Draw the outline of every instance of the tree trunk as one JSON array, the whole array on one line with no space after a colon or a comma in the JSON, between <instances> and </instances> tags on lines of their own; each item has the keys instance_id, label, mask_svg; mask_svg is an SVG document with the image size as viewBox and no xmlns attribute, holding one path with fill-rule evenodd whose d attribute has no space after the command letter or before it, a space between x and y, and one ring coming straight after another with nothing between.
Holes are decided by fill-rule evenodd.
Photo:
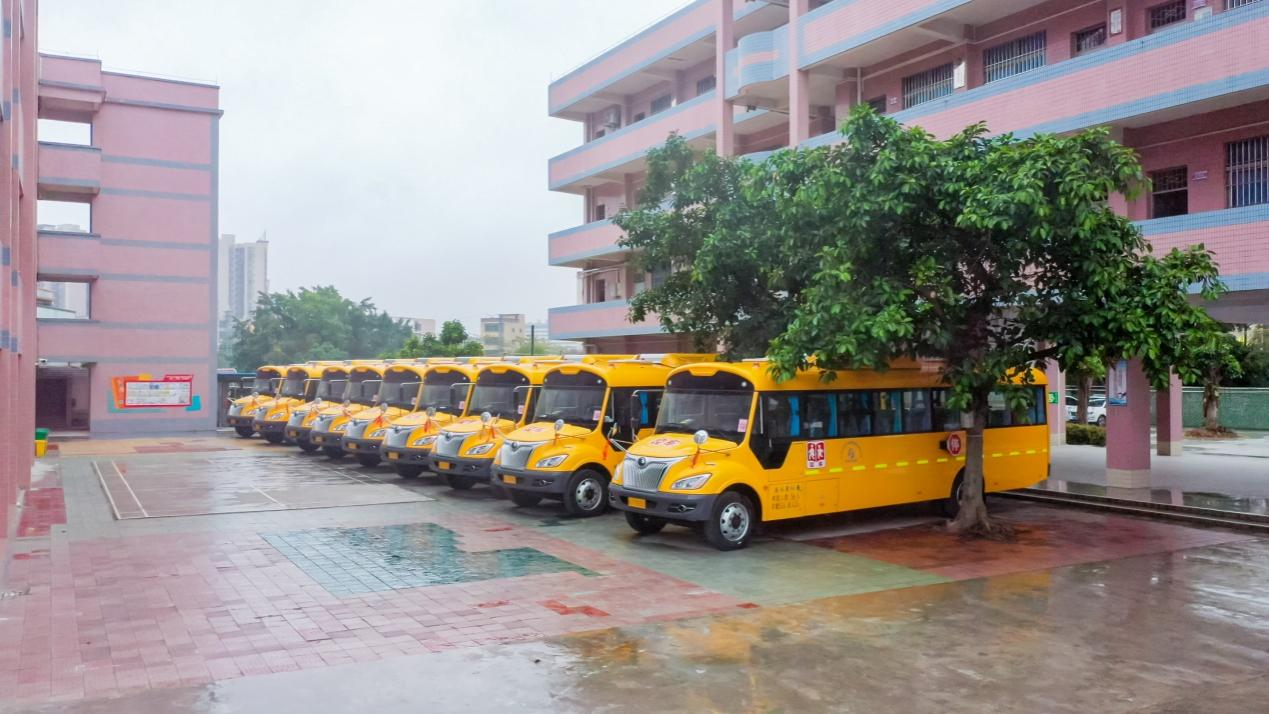
<instances>
[{"instance_id":1,"label":"tree trunk","mask_svg":"<svg viewBox=\"0 0 1269 714\"><path fill-rule=\"evenodd\" d=\"M1088 423L1088 415L1089 401L1092 385L1092 375L1084 374L1079 377L1077 392L1077 405L1075 423L1083 425Z\"/></svg>"},{"instance_id":2,"label":"tree trunk","mask_svg":"<svg viewBox=\"0 0 1269 714\"><path fill-rule=\"evenodd\" d=\"M957 516L948 525L949 531L959 534L993 537L1007 536L1010 529L992 521L989 517L985 503L984 492L985 477L984 468L984 436L988 418L988 393L973 396L973 405L971 409L971 425L967 430L965 453L966 459L963 471Z\"/></svg>"},{"instance_id":3,"label":"tree trunk","mask_svg":"<svg viewBox=\"0 0 1269 714\"><path fill-rule=\"evenodd\" d=\"M1204 382L1203 401L1204 428L1209 431L1218 431L1220 427L1219 413L1220 393L1219 385L1215 381L1208 380Z\"/></svg>"}]
</instances>

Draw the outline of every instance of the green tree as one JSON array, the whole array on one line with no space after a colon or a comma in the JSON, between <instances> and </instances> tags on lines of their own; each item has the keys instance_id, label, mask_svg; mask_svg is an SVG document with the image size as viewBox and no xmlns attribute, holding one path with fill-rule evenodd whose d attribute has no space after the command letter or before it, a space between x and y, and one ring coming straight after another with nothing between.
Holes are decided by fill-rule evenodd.
<instances>
[{"instance_id":1,"label":"green tree","mask_svg":"<svg viewBox=\"0 0 1269 714\"><path fill-rule=\"evenodd\" d=\"M1194 370L1186 350L1220 326L1187 300L1187 287L1197 285L1209 300L1221 290L1215 264L1202 246L1156 258L1135 226L1108 206L1111 194L1135 195L1145 181L1135 155L1099 129L1070 136L989 136L980 124L942 141L917 128L906 129L864 107L852 113L838 146L778 152L762 164L707 156L672 180L666 206L643 205L626 229L655 225L657 235L635 234L630 245L663 255L691 242L721 254L734 238L737 252L772 265L742 272L747 291L762 292L766 334L776 333L767 351L779 378L815 366L828 381L841 369L886 369L898 358L938 358L969 436L955 531L991 534L1000 528L989 519L983 499L983 439L992 391L1003 390L1012 409L1031 405L1030 370L1052 360L1069 370L1093 355L1099 359L1138 358L1153 384L1165 386L1173 367L1185 376ZM748 302L733 298L710 309L713 320L682 319L696 313L672 299L684 295L731 294L730 276L694 266L678 274L688 286L649 297L666 326L695 328L712 337L746 320ZM694 186L723 185L712 204L684 197ZM1012 375L1022 383L1002 388L1000 380ZM752 223L735 217L760 213Z\"/></svg>"},{"instance_id":2,"label":"green tree","mask_svg":"<svg viewBox=\"0 0 1269 714\"><path fill-rule=\"evenodd\" d=\"M1226 331L1213 334L1190 335L1189 357L1192 364L1191 375L1188 383L1201 385L1203 390L1202 405L1205 431L1221 432L1219 413L1222 386L1230 385L1244 375L1244 361L1247 355L1247 347Z\"/></svg>"},{"instance_id":3,"label":"green tree","mask_svg":"<svg viewBox=\"0 0 1269 714\"><path fill-rule=\"evenodd\" d=\"M236 323L229 353L237 370L250 371L263 364L286 364L319 359L351 359L370 358L401 345L410 334L409 326L377 309L369 299L356 302L343 297L332 285L283 292L263 294L251 319Z\"/></svg>"},{"instance_id":4,"label":"green tree","mask_svg":"<svg viewBox=\"0 0 1269 714\"><path fill-rule=\"evenodd\" d=\"M430 334L422 336L411 335L400 349L383 355L388 358L415 358L438 357L477 356L483 354L483 347L480 342L470 339L460 320L449 320L442 324L439 338Z\"/></svg>"}]
</instances>

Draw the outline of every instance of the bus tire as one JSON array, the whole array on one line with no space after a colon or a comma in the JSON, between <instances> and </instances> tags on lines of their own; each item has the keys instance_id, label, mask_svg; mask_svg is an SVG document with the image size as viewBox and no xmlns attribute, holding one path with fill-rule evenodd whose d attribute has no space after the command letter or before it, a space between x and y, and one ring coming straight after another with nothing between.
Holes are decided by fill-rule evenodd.
<instances>
[{"instance_id":1,"label":"bus tire","mask_svg":"<svg viewBox=\"0 0 1269 714\"><path fill-rule=\"evenodd\" d=\"M596 469L584 468L574 473L568 481L563 499L566 512L570 515L581 517L592 517L600 515L606 510L608 498L607 487L607 477Z\"/></svg>"},{"instance_id":2,"label":"bus tire","mask_svg":"<svg viewBox=\"0 0 1269 714\"><path fill-rule=\"evenodd\" d=\"M419 477L424 470L422 466L402 464L396 464L395 467L396 472L400 477L408 479L414 479Z\"/></svg>"},{"instance_id":3,"label":"bus tire","mask_svg":"<svg viewBox=\"0 0 1269 714\"><path fill-rule=\"evenodd\" d=\"M284 438L281 433L266 433L262 435L268 443L275 445L283 443Z\"/></svg>"},{"instance_id":4,"label":"bus tire","mask_svg":"<svg viewBox=\"0 0 1269 714\"><path fill-rule=\"evenodd\" d=\"M356 458L359 464L364 467L371 468L378 466L381 462L381 457L376 454L358 454Z\"/></svg>"},{"instance_id":5,"label":"bus tire","mask_svg":"<svg viewBox=\"0 0 1269 714\"><path fill-rule=\"evenodd\" d=\"M343 459L346 455L342 448L338 446L326 446L322 447L323 453L329 458L335 460Z\"/></svg>"},{"instance_id":6,"label":"bus tire","mask_svg":"<svg viewBox=\"0 0 1269 714\"><path fill-rule=\"evenodd\" d=\"M749 498L743 494L736 491L726 491L716 499L708 521L704 523L704 536L707 542L718 550L727 551L740 549L747 546L756 526L757 512Z\"/></svg>"},{"instance_id":7,"label":"bus tire","mask_svg":"<svg viewBox=\"0 0 1269 714\"><path fill-rule=\"evenodd\" d=\"M469 490L477 483L470 477L453 474L445 474L444 478L446 482L452 489L459 490Z\"/></svg>"},{"instance_id":8,"label":"bus tire","mask_svg":"<svg viewBox=\"0 0 1269 714\"><path fill-rule=\"evenodd\" d=\"M532 507L538 505L541 501L541 497L533 493L514 490L510 490L510 500L518 507Z\"/></svg>"},{"instance_id":9,"label":"bus tire","mask_svg":"<svg viewBox=\"0 0 1269 714\"><path fill-rule=\"evenodd\" d=\"M251 438L254 433L254 428L247 426L238 426L233 428L237 435L242 438Z\"/></svg>"},{"instance_id":10,"label":"bus tire","mask_svg":"<svg viewBox=\"0 0 1269 714\"><path fill-rule=\"evenodd\" d=\"M940 502L940 508L944 516L950 519L955 519L959 512L961 490L964 480L964 471L962 470L956 477L952 485L950 495L945 499Z\"/></svg>"},{"instance_id":11,"label":"bus tire","mask_svg":"<svg viewBox=\"0 0 1269 714\"><path fill-rule=\"evenodd\" d=\"M668 524L665 519L644 514L627 511L625 514L626 521L629 527L641 535L651 535L659 532Z\"/></svg>"},{"instance_id":12,"label":"bus tire","mask_svg":"<svg viewBox=\"0 0 1269 714\"><path fill-rule=\"evenodd\" d=\"M310 453L317 451L320 447L310 441L297 441L296 444L302 451Z\"/></svg>"}]
</instances>

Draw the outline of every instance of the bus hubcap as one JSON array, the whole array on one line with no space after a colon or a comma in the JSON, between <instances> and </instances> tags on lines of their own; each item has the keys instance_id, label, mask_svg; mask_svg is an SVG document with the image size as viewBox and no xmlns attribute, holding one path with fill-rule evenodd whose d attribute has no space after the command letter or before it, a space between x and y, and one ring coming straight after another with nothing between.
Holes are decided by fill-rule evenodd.
<instances>
[{"instance_id":1,"label":"bus hubcap","mask_svg":"<svg viewBox=\"0 0 1269 714\"><path fill-rule=\"evenodd\" d=\"M735 542L741 540L746 535L749 528L749 516L746 509L741 504L733 503L727 505L720 515L720 532L727 540Z\"/></svg>"},{"instance_id":2,"label":"bus hubcap","mask_svg":"<svg viewBox=\"0 0 1269 714\"><path fill-rule=\"evenodd\" d=\"M585 479L578 486L575 492L575 498L579 506L584 510L588 511L593 510L600 504L602 496L602 486L594 479Z\"/></svg>"}]
</instances>

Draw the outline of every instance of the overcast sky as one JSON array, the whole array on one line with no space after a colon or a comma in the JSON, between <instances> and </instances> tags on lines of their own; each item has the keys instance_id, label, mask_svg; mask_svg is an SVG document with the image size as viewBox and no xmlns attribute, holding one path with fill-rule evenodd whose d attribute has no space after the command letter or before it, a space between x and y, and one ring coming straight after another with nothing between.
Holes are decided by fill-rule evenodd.
<instances>
[{"instance_id":1,"label":"overcast sky","mask_svg":"<svg viewBox=\"0 0 1269 714\"><path fill-rule=\"evenodd\" d=\"M472 327L481 315L522 311L531 320L545 319L548 307L575 303L576 270L547 267L547 233L582 223L581 198L546 191L547 159L580 143L580 125L546 116L548 82L687 2L676 0L290 0L40 0L40 44L43 50L100 57L105 67L217 82L221 86L220 229L248 241L268 231L271 288L275 291L331 283L352 299L369 297L393 315L461 319Z\"/></svg>"}]
</instances>

